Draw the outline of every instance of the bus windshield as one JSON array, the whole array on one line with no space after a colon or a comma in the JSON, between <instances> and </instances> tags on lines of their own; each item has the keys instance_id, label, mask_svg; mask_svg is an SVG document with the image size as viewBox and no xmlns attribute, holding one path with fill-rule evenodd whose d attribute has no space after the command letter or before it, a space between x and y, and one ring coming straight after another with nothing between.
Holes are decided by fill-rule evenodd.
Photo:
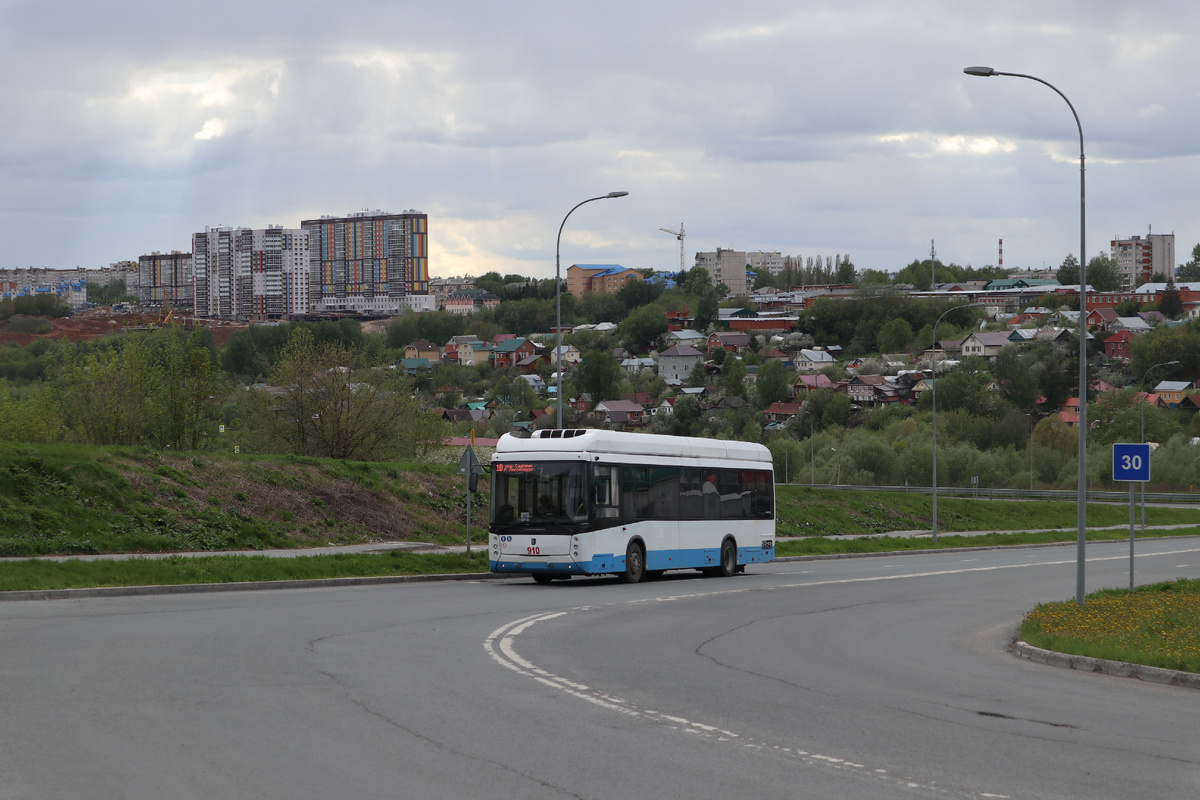
<instances>
[{"instance_id":1,"label":"bus windshield","mask_svg":"<svg viewBox=\"0 0 1200 800\"><path fill-rule=\"evenodd\" d=\"M495 524L505 525L516 522L573 524L587 521L588 515L585 486L586 464L578 461L564 462L502 462L494 464L493 475L491 522Z\"/></svg>"}]
</instances>

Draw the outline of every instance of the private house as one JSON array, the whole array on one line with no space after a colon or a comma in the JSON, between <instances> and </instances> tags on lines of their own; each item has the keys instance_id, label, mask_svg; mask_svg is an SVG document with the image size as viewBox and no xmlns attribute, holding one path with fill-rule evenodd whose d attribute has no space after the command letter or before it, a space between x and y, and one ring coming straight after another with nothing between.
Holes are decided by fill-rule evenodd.
<instances>
[{"instance_id":1,"label":"private house","mask_svg":"<svg viewBox=\"0 0 1200 800\"><path fill-rule=\"evenodd\" d=\"M490 362L491 345L477 339L461 342L458 346L458 363L464 366L473 366Z\"/></svg>"},{"instance_id":2,"label":"private house","mask_svg":"<svg viewBox=\"0 0 1200 800\"><path fill-rule=\"evenodd\" d=\"M605 423L608 427L619 426L636 426L645 423L646 411L644 406L629 400L606 400L597 404L593 410L598 415L603 415Z\"/></svg>"},{"instance_id":3,"label":"private house","mask_svg":"<svg viewBox=\"0 0 1200 800\"><path fill-rule=\"evenodd\" d=\"M1147 333L1153 330L1152 326L1144 319L1138 315L1133 317L1119 317L1108 326L1108 330L1118 332L1123 331L1127 331L1134 334L1142 334Z\"/></svg>"},{"instance_id":4,"label":"private house","mask_svg":"<svg viewBox=\"0 0 1200 800\"><path fill-rule=\"evenodd\" d=\"M781 423L786 422L800 413L802 409L802 403L793 403L775 402L763 411L763 416L768 422Z\"/></svg>"},{"instance_id":5,"label":"private house","mask_svg":"<svg viewBox=\"0 0 1200 800\"><path fill-rule=\"evenodd\" d=\"M451 337L442 348L442 353L441 360L444 361L457 363L459 360L459 346L466 342L477 342L482 341L475 335L472 334L468 335L459 335Z\"/></svg>"},{"instance_id":6,"label":"private house","mask_svg":"<svg viewBox=\"0 0 1200 800\"><path fill-rule=\"evenodd\" d=\"M653 372L656 366L654 359L650 358L637 358L632 357L621 360L620 366L630 375L636 375L644 371L648 371Z\"/></svg>"},{"instance_id":7,"label":"private house","mask_svg":"<svg viewBox=\"0 0 1200 800\"><path fill-rule=\"evenodd\" d=\"M506 368L515 367L518 361L535 355L536 351L535 345L527 339L517 337L504 340L495 345L490 354L490 359L496 368Z\"/></svg>"},{"instance_id":8,"label":"private house","mask_svg":"<svg viewBox=\"0 0 1200 800\"><path fill-rule=\"evenodd\" d=\"M724 349L726 352L741 356L749 346L750 335L744 332L730 332L716 332L709 335L707 342L707 350L710 354L717 349Z\"/></svg>"},{"instance_id":9,"label":"private house","mask_svg":"<svg viewBox=\"0 0 1200 800\"><path fill-rule=\"evenodd\" d=\"M566 344L559 347L552 348L550 354L550 362L557 367L560 357L559 355L561 351L561 362L566 365L577 364L581 361L581 352L573 345Z\"/></svg>"},{"instance_id":10,"label":"private house","mask_svg":"<svg viewBox=\"0 0 1200 800\"><path fill-rule=\"evenodd\" d=\"M659 375L670 384L674 383L681 384L685 383L697 363L702 363L705 355L695 348L685 344L677 344L663 351L658 354L658 363Z\"/></svg>"},{"instance_id":11,"label":"private house","mask_svg":"<svg viewBox=\"0 0 1200 800\"><path fill-rule=\"evenodd\" d=\"M676 331L668 330L665 336L666 341L673 344L685 344L698 349L706 346L705 344L707 337L701 332L691 329L685 329Z\"/></svg>"},{"instance_id":12,"label":"private house","mask_svg":"<svg viewBox=\"0 0 1200 800\"><path fill-rule=\"evenodd\" d=\"M829 377L823 374L802 374L797 376L792 384L792 396L794 397L821 389L833 389L833 384Z\"/></svg>"},{"instance_id":13,"label":"private house","mask_svg":"<svg viewBox=\"0 0 1200 800\"><path fill-rule=\"evenodd\" d=\"M545 355L536 353L528 356L517 361L516 366L522 373L531 373L540 367L549 363L549 359Z\"/></svg>"},{"instance_id":14,"label":"private house","mask_svg":"<svg viewBox=\"0 0 1200 800\"><path fill-rule=\"evenodd\" d=\"M829 366L835 366L836 360L832 354L825 350L819 350L801 349L798 354L795 361L797 371L814 372Z\"/></svg>"},{"instance_id":15,"label":"private house","mask_svg":"<svg viewBox=\"0 0 1200 800\"><path fill-rule=\"evenodd\" d=\"M995 358L1003 347L1009 343L1009 332L974 332L963 339L961 345L961 352L963 357L974 355L991 360Z\"/></svg>"},{"instance_id":16,"label":"private house","mask_svg":"<svg viewBox=\"0 0 1200 800\"><path fill-rule=\"evenodd\" d=\"M442 349L433 344L423 340L416 340L405 347L404 358L409 359L422 358L427 359L432 363L436 363L442 361Z\"/></svg>"},{"instance_id":17,"label":"private house","mask_svg":"<svg viewBox=\"0 0 1200 800\"><path fill-rule=\"evenodd\" d=\"M424 357L418 358L401 358L401 367L410 377L415 376L419 373L429 371L432 367L430 360Z\"/></svg>"},{"instance_id":18,"label":"private house","mask_svg":"<svg viewBox=\"0 0 1200 800\"><path fill-rule=\"evenodd\" d=\"M1104 347L1106 356L1111 359L1128 359L1130 355L1129 349L1130 343L1134 336L1130 331L1124 330L1119 332L1104 340Z\"/></svg>"},{"instance_id":19,"label":"private house","mask_svg":"<svg viewBox=\"0 0 1200 800\"><path fill-rule=\"evenodd\" d=\"M451 313L464 315L472 314L485 309L494 309L500 305L500 297L484 289L472 288L458 291L448 296L445 302L445 310Z\"/></svg>"},{"instance_id":20,"label":"private house","mask_svg":"<svg viewBox=\"0 0 1200 800\"><path fill-rule=\"evenodd\" d=\"M1108 307L1095 308L1088 312L1086 319L1086 325L1089 329L1096 328L1106 329L1116 321L1119 317L1115 309Z\"/></svg>"},{"instance_id":21,"label":"private house","mask_svg":"<svg viewBox=\"0 0 1200 800\"><path fill-rule=\"evenodd\" d=\"M539 395L545 394L547 388L544 380L538 374L521 374L518 379L526 381L533 390Z\"/></svg>"},{"instance_id":22,"label":"private house","mask_svg":"<svg viewBox=\"0 0 1200 800\"><path fill-rule=\"evenodd\" d=\"M1187 392L1195 388L1192 382L1180 381L1162 381L1155 388L1155 393L1159 395L1160 400L1165 403L1168 407L1173 408L1178 406Z\"/></svg>"},{"instance_id":23,"label":"private house","mask_svg":"<svg viewBox=\"0 0 1200 800\"><path fill-rule=\"evenodd\" d=\"M880 375L856 375L846 383L846 392L852 403L861 406L869 406L876 405L879 398L879 391L883 389L887 382L885 377Z\"/></svg>"}]
</instances>

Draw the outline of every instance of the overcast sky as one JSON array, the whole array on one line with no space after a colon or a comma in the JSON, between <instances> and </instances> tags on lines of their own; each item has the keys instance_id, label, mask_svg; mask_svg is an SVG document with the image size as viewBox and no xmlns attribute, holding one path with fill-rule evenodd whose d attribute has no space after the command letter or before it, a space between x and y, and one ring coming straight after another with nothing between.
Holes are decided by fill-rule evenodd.
<instances>
[{"instance_id":1,"label":"overcast sky","mask_svg":"<svg viewBox=\"0 0 1200 800\"><path fill-rule=\"evenodd\" d=\"M896 270L928 255L932 238L942 262L995 265L1001 238L1006 268L1054 266L1079 249L1079 138L1069 106L1049 88L1025 79L963 75L970 64L1039 76L1069 96L1082 121L1087 159L1087 251L1093 257L1116 235L1175 232L1178 264L1200 240L1200 4L1194 0L943 2L938 0L807 2L803 0L545 2L222 0L184 4L161 0L0 0L0 143L0 267L96 267L156 250L190 250L190 234L209 225L298 227L301 219L368 209L428 212L433 277L498 271L552 277L558 226L576 202L618 189L631 196L588 204L572 215L562 238L562 262L677 269L679 242L659 229L686 226L686 266L700 249L774 250L801 256L848 254L859 269Z\"/></svg>"}]
</instances>

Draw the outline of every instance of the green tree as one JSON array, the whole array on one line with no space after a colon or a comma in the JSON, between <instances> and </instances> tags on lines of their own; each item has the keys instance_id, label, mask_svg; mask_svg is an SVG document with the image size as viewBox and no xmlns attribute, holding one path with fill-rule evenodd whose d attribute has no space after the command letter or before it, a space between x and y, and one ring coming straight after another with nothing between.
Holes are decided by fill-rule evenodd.
<instances>
[{"instance_id":1,"label":"green tree","mask_svg":"<svg viewBox=\"0 0 1200 800\"><path fill-rule=\"evenodd\" d=\"M1191 259L1178 267L1178 276L1181 281L1200 281L1200 242L1193 247L1191 254Z\"/></svg>"},{"instance_id":2,"label":"green tree","mask_svg":"<svg viewBox=\"0 0 1200 800\"><path fill-rule=\"evenodd\" d=\"M881 326L877 338L877 346L881 353L894 353L905 352L913 346L914 336L912 328L907 320L898 317L892 319Z\"/></svg>"},{"instance_id":3,"label":"green tree","mask_svg":"<svg viewBox=\"0 0 1200 800\"><path fill-rule=\"evenodd\" d=\"M745 398L747 389L745 382L746 370L745 364L739 359L733 358L726 358L723 365L719 383L727 395Z\"/></svg>"},{"instance_id":4,"label":"green tree","mask_svg":"<svg viewBox=\"0 0 1200 800\"><path fill-rule=\"evenodd\" d=\"M771 359L759 367L755 385L760 405L764 408L776 402L781 402L787 399L790 388L790 382L788 372L779 359Z\"/></svg>"},{"instance_id":5,"label":"green tree","mask_svg":"<svg viewBox=\"0 0 1200 800\"><path fill-rule=\"evenodd\" d=\"M659 338L668 331L665 313L661 306L649 305L638 309L620 323L617 330L617 336L622 345L631 353L643 352L647 347L657 349Z\"/></svg>"},{"instance_id":6,"label":"green tree","mask_svg":"<svg viewBox=\"0 0 1200 800\"><path fill-rule=\"evenodd\" d=\"M620 366L608 350L587 350L583 355L579 368L577 380L581 391L590 397L589 407L594 408L596 404L604 400L615 399L619 393L619 388L625 378Z\"/></svg>"},{"instance_id":7,"label":"green tree","mask_svg":"<svg viewBox=\"0 0 1200 800\"><path fill-rule=\"evenodd\" d=\"M261 435L264 445L277 452L342 459L379 460L395 456L411 457L443 439L446 427L429 412L423 412L413 398L407 378L399 371L367 364L357 365L357 354L343 344L330 341L318 344L312 332L304 328L294 329L268 376L276 390L255 392L251 423Z\"/></svg>"},{"instance_id":8,"label":"green tree","mask_svg":"<svg viewBox=\"0 0 1200 800\"><path fill-rule=\"evenodd\" d=\"M687 386L690 388L701 388L705 386L707 382L707 373L702 362L698 361L689 373L687 380Z\"/></svg>"},{"instance_id":9,"label":"green tree","mask_svg":"<svg viewBox=\"0 0 1200 800\"><path fill-rule=\"evenodd\" d=\"M695 304L694 322L696 330L704 332L719 318L719 297L716 291L711 288L697 297Z\"/></svg>"},{"instance_id":10,"label":"green tree","mask_svg":"<svg viewBox=\"0 0 1200 800\"><path fill-rule=\"evenodd\" d=\"M201 440L215 419L226 392L213 360L212 352L203 343L201 329L194 330L185 340L172 328L159 332L157 356L161 378L154 386L147 387L153 402L152 427L157 443L178 450L194 450L199 448Z\"/></svg>"},{"instance_id":11,"label":"green tree","mask_svg":"<svg viewBox=\"0 0 1200 800\"><path fill-rule=\"evenodd\" d=\"M1077 287L1079 283L1079 260L1072 254L1068 254L1060 266L1056 274L1056 278L1063 286L1075 284Z\"/></svg>"},{"instance_id":12,"label":"green tree","mask_svg":"<svg viewBox=\"0 0 1200 800\"><path fill-rule=\"evenodd\" d=\"M1117 264L1109 255L1102 253L1088 261L1086 278L1088 285L1098 292L1112 292L1119 291L1122 286L1122 278Z\"/></svg>"},{"instance_id":13,"label":"green tree","mask_svg":"<svg viewBox=\"0 0 1200 800\"><path fill-rule=\"evenodd\" d=\"M152 402L149 387L157 386L162 378L141 338L128 338L116 343L107 343L85 354L65 352L53 365L52 376L55 398L64 418L64 423L76 441L98 445L136 445L144 443L152 415Z\"/></svg>"},{"instance_id":14,"label":"green tree","mask_svg":"<svg viewBox=\"0 0 1200 800\"><path fill-rule=\"evenodd\" d=\"M47 443L59 441L64 433L63 419L59 409L57 399L50 387L43 383L22 388L12 387L5 379L0 379L0 442L20 442Z\"/></svg>"},{"instance_id":15,"label":"green tree","mask_svg":"<svg viewBox=\"0 0 1200 800\"><path fill-rule=\"evenodd\" d=\"M1169 319L1174 319L1178 317L1183 313L1184 309L1180 293L1172 281L1166 288L1163 293L1162 298L1158 305L1158 310Z\"/></svg>"}]
</instances>

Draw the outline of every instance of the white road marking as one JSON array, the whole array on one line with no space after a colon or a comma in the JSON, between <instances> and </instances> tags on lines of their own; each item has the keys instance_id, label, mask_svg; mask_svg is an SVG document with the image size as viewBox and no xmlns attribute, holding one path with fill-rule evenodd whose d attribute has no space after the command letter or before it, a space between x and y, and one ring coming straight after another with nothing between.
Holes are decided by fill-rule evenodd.
<instances>
[{"instance_id":1,"label":"white road marking","mask_svg":"<svg viewBox=\"0 0 1200 800\"><path fill-rule=\"evenodd\" d=\"M821 755L747 738L737 733L636 705L541 669L518 654L514 647L516 637L538 623L600 608L674 601L758 591L896 580L1076 563L1076 558L1066 560L925 571L900 574L803 582L774 586L698 591L660 597L619 601L524 617L505 624L488 635L483 644L490 657L502 666L589 703L632 717L638 717L687 733L714 738L718 741L737 741L745 747L774 751L807 764L855 772L882 779L910 788L919 788L943 796L984 797L1006 800L1007 795L971 791L953 792L942 787L913 782L911 778L888 778L884 769L872 768L832 756ZM1140 554L1142 558L1200 552L1200 547ZM1126 560L1128 554L1091 558L1092 562ZM900 565L883 565L887 568Z\"/></svg>"}]
</instances>

